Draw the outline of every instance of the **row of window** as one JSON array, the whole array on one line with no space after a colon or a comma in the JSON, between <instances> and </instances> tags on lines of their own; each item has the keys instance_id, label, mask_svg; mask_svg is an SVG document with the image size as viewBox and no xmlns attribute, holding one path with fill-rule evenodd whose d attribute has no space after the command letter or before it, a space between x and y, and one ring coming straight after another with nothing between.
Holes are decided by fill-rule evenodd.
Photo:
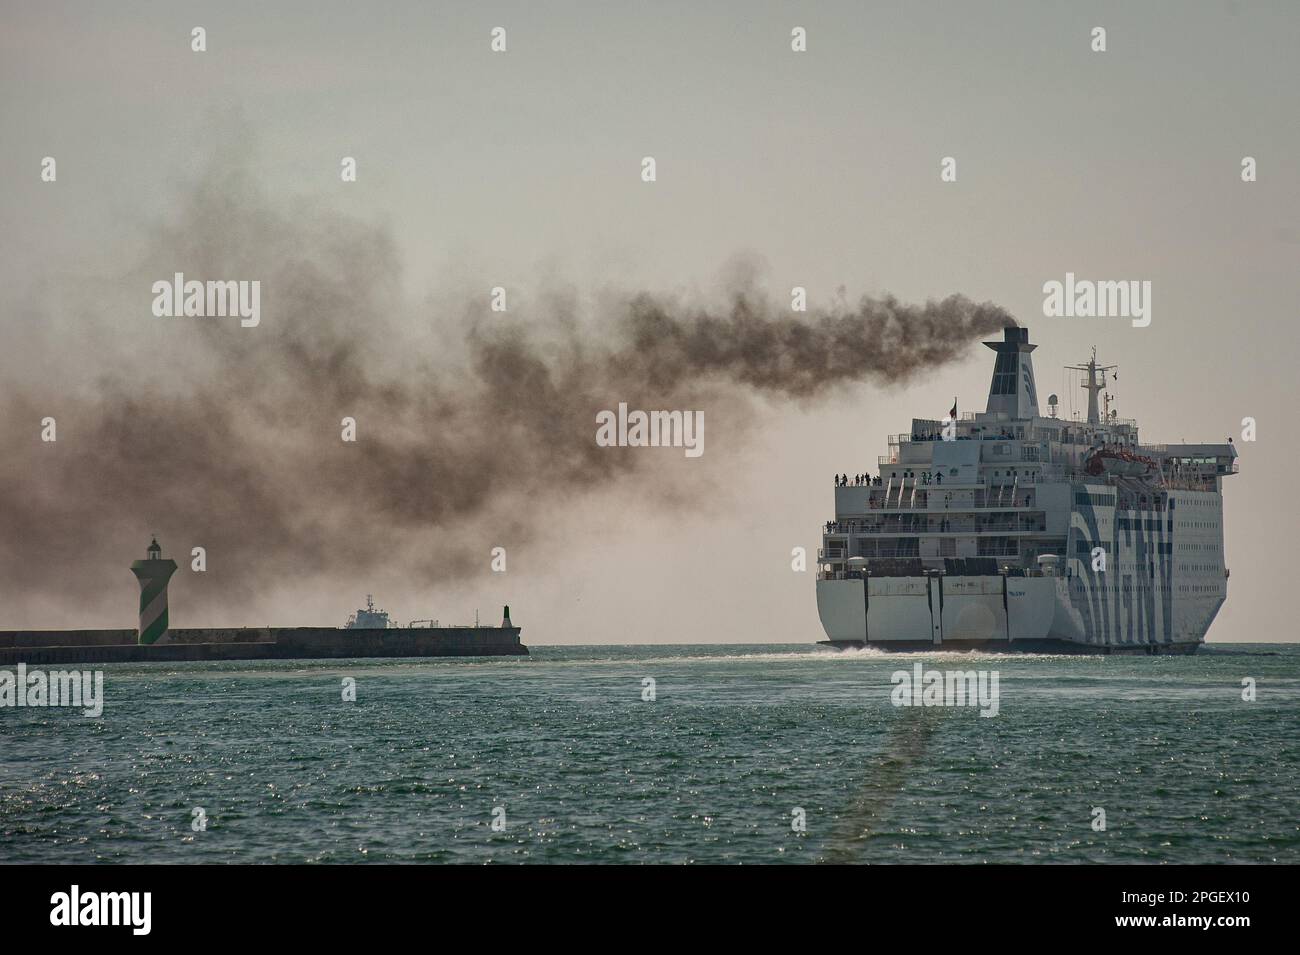
<instances>
[{"instance_id":1,"label":"row of window","mask_svg":"<svg viewBox=\"0 0 1300 955\"><path fill-rule=\"evenodd\" d=\"M1158 584L1152 585L1136 584L1102 584L1087 588L1087 593L1119 593L1146 592L1164 589ZM1084 589L1082 585L1078 585L1080 590Z\"/></svg>"},{"instance_id":2,"label":"row of window","mask_svg":"<svg viewBox=\"0 0 1300 955\"><path fill-rule=\"evenodd\" d=\"M1094 547L1105 546L1101 544L1096 544L1085 539L1076 539L1076 553L1080 555L1090 555ZM1172 542L1155 542L1154 545L1148 545L1147 552L1157 554L1172 554L1173 550L1173 546Z\"/></svg>"},{"instance_id":3,"label":"row of window","mask_svg":"<svg viewBox=\"0 0 1300 955\"><path fill-rule=\"evenodd\" d=\"M1144 519L1121 517L1116 519L1115 523L1117 530L1161 530L1161 519ZM1173 523L1171 519L1167 529L1173 531Z\"/></svg>"},{"instance_id":4,"label":"row of window","mask_svg":"<svg viewBox=\"0 0 1300 955\"><path fill-rule=\"evenodd\" d=\"M1113 507L1115 503L1115 494L1101 494L1089 492L1075 492L1075 506L1090 506Z\"/></svg>"},{"instance_id":5,"label":"row of window","mask_svg":"<svg viewBox=\"0 0 1300 955\"><path fill-rule=\"evenodd\" d=\"M1122 584L1101 584L1086 589L1090 593L1139 593L1165 589L1159 584L1136 584L1124 583ZM1176 588L1178 592L1187 593L1224 593L1225 584L1210 584L1208 585L1181 585ZM1076 579L1074 586L1077 592L1081 592L1085 589L1083 584Z\"/></svg>"}]
</instances>

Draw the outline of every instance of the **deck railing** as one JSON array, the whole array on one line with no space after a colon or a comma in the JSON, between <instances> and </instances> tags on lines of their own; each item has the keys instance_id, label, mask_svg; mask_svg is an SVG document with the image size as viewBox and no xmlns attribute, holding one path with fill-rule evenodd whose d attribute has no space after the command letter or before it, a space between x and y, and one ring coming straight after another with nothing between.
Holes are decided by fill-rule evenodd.
<instances>
[{"instance_id":1,"label":"deck railing","mask_svg":"<svg viewBox=\"0 0 1300 955\"><path fill-rule=\"evenodd\" d=\"M842 521L828 522L824 532L828 534L883 535L995 534L1012 533L1045 533L1045 520L1026 520L1003 523L980 523L971 521L945 520L928 522L922 521L914 525L902 524L869 525L860 522Z\"/></svg>"}]
</instances>

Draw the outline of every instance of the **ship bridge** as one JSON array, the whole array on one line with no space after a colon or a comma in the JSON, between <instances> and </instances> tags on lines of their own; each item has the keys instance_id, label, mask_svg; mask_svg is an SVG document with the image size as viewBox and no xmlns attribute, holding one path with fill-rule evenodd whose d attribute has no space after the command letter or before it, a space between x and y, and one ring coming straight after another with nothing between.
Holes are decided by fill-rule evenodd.
<instances>
[{"instance_id":1,"label":"ship bridge","mask_svg":"<svg viewBox=\"0 0 1300 955\"><path fill-rule=\"evenodd\" d=\"M997 558L999 564L1033 574L1042 555L1064 557L1076 495L1107 495L1084 487L1107 486L1117 503L1162 510L1168 490L1216 491L1222 476L1236 472L1236 451L1231 443L1141 446L1136 421L1119 418L1104 390L1115 365L1098 365L1096 355L1076 369L1085 372L1089 406L1087 420L1058 418L1056 396L1050 397L1051 416L1040 414L1028 329L1006 327L1002 341L984 343L997 354L985 412L968 413L956 422L927 418L913 419L911 432L888 437L888 454L878 459L878 476L858 477L836 487L835 520L827 522L820 561L833 575L869 571L872 559L919 559L927 569L941 568L947 558ZM850 568L849 559L865 562Z\"/></svg>"}]
</instances>

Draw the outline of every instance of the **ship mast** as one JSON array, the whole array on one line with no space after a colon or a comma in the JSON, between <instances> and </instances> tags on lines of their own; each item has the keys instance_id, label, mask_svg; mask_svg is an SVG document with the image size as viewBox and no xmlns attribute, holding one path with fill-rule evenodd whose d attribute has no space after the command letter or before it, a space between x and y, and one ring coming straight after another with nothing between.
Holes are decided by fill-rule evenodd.
<instances>
[{"instance_id":1,"label":"ship mast","mask_svg":"<svg viewBox=\"0 0 1300 955\"><path fill-rule=\"evenodd\" d=\"M1096 346L1092 350L1092 355L1087 365L1075 366L1065 366L1069 369L1087 372L1087 380L1082 383L1082 388L1089 393L1087 423L1092 424L1097 424L1101 423L1098 399L1099 393L1106 387L1105 372L1116 369L1118 365L1098 366L1096 362Z\"/></svg>"}]
</instances>

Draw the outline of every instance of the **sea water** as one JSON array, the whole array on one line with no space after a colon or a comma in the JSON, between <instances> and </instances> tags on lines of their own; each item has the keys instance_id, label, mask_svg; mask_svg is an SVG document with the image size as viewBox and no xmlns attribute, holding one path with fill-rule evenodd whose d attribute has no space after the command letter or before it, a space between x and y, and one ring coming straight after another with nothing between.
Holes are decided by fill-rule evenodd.
<instances>
[{"instance_id":1,"label":"sea water","mask_svg":"<svg viewBox=\"0 0 1300 955\"><path fill-rule=\"evenodd\" d=\"M1300 646L1213 644L1194 657L1019 656L955 653L888 655L872 650L839 653L812 646L717 646L535 647L528 658L105 665L102 716L65 708L0 708L0 862L572 862L667 863L1300 862ZM926 670L997 672L999 699L993 719L968 706L894 706L891 677L920 660Z\"/></svg>"}]
</instances>

